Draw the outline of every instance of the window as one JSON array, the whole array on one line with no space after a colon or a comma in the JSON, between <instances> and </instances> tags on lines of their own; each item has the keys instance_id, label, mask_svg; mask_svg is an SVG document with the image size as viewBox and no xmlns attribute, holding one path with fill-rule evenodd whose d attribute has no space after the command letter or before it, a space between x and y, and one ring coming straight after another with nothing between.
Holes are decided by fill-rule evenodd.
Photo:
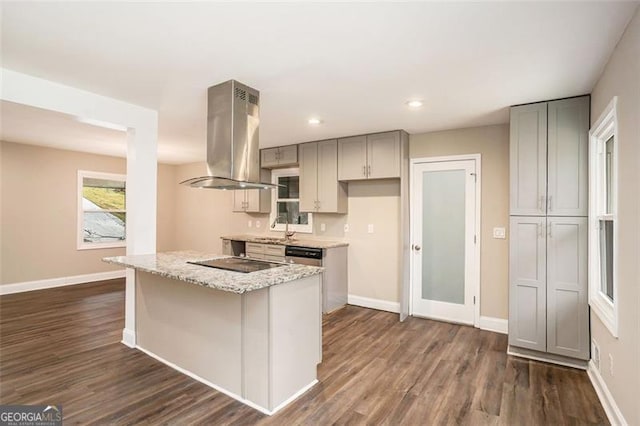
<instances>
[{"instance_id":1,"label":"window","mask_svg":"<svg viewBox=\"0 0 640 426\"><path fill-rule=\"evenodd\" d=\"M285 231L285 224L288 220L290 230L295 232L308 233L312 232L312 213L302 213L299 211L300 205L299 196L300 190L299 171L296 167L292 169L281 169L272 171L272 183L282 185L273 191L271 215L270 220L272 230L277 231Z\"/></svg>"},{"instance_id":2,"label":"window","mask_svg":"<svg viewBox=\"0 0 640 426\"><path fill-rule=\"evenodd\" d=\"M617 337L617 303L616 262L617 228L616 220L617 214L617 123L616 108L617 98L614 97L590 132L590 167L589 234L589 303L592 309L598 316L613 335Z\"/></svg>"},{"instance_id":3,"label":"window","mask_svg":"<svg viewBox=\"0 0 640 426\"><path fill-rule=\"evenodd\" d=\"M86 249L120 247L125 247L126 229L126 211L125 207L126 177L122 175L84 171L78 171L78 249Z\"/></svg>"}]
</instances>

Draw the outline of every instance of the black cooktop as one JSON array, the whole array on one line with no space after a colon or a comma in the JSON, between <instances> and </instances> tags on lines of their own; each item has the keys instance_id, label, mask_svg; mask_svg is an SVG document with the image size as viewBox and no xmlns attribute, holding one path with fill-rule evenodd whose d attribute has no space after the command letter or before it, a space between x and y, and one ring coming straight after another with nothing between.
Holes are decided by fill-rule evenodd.
<instances>
[{"instance_id":1,"label":"black cooktop","mask_svg":"<svg viewBox=\"0 0 640 426\"><path fill-rule=\"evenodd\" d=\"M239 257L231 257L227 258L223 258L201 261L192 261L186 262L191 264L220 269L244 273L248 273L284 266L286 265L284 264L264 261Z\"/></svg>"}]
</instances>

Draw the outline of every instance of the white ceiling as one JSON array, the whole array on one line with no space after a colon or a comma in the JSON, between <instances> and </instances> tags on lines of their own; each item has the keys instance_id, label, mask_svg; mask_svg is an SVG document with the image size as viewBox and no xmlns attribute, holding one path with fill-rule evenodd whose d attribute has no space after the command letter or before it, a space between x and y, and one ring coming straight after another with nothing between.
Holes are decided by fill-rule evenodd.
<instances>
[{"instance_id":1,"label":"white ceiling","mask_svg":"<svg viewBox=\"0 0 640 426\"><path fill-rule=\"evenodd\" d=\"M159 157L162 162L179 163L204 160L206 105L206 88L232 77L261 91L260 146L273 146L347 135L401 128L413 133L507 122L509 105L589 93L638 4L637 2L606 2L340 3L246 3L2 2L2 67L159 110ZM3 128L10 122L12 141L72 147L89 152L110 153L96 139L47 130L45 126L32 126L28 109L3 108ZM412 112L404 103L411 98L425 99L425 106ZM314 115L325 122L313 128L305 122Z\"/></svg>"}]
</instances>

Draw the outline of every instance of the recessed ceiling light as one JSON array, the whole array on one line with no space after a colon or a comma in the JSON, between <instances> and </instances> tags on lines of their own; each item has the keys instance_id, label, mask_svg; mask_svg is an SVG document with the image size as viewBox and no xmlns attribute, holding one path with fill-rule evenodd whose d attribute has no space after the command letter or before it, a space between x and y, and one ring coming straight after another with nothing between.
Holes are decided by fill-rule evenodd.
<instances>
[{"instance_id":1,"label":"recessed ceiling light","mask_svg":"<svg viewBox=\"0 0 640 426\"><path fill-rule=\"evenodd\" d=\"M322 121L318 118L311 118L308 120L308 124L313 125L318 125L322 123Z\"/></svg>"},{"instance_id":2,"label":"recessed ceiling light","mask_svg":"<svg viewBox=\"0 0 640 426\"><path fill-rule=\"evenodd\" d=\"M418 108L422 106L423 105L423 101L419 100L411 100L407 102L407 105L412 108Z\"/></svg>"}]
</instances>

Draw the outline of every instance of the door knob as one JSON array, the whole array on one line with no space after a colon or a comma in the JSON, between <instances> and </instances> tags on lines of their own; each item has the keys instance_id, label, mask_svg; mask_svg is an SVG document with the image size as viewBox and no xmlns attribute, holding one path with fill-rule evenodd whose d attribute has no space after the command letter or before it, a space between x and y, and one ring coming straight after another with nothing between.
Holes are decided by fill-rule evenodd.
<instances>
[{"instance_id":1,"label":"door knob","mask_svg":"<svg viewBox=\"0 0 640 426\"><path fill-rule=\"evenodd\" d=\"M413 248L415 251L419 251L421 250L421 246L419 245L414 245Z\"/></svg>"}]
</instances>

